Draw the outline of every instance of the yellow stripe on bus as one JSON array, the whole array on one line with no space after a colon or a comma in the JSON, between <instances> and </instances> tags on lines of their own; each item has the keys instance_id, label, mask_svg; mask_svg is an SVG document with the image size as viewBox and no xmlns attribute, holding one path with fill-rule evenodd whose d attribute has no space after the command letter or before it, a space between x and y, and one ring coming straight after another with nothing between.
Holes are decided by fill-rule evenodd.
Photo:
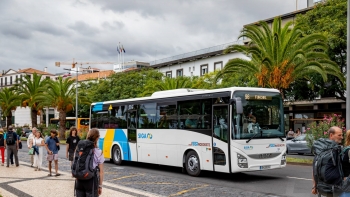
<instances>
[{"instance_id":1,"label":"yellow stripe on bus","mask_svg":"<svg viewBox=\"0 0 350 197\"><path fill-rule=\"evenodd\" d=\"M103 147L104 153L103 153L105 158L111 158L111 148L114 137L114 134L115 130L113 129L107 129L103 144Z\"/></svg>"}]
</instances>

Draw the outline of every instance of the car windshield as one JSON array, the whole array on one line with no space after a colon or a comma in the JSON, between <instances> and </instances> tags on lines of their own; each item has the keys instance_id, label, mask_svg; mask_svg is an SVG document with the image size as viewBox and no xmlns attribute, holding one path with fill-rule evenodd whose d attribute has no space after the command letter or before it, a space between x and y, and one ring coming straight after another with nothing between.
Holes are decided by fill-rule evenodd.
<instances>
[{"instance_id":1,"label":"car windshield","mask_svg":"<svg viewBox=\"0 0 350 197\"><path fill-rule=\"evenodd\" d=\"M242 102L243 108L243 114L237 114L235 109L232 110L233 124L232 123L234 134L233 138L237 139L264 138L268 138L285 137L284 131L283 116L284 118L282 101L281 97L279 93L271 92L266 92L240 91L234 93L234 97L240 97Z\"/></svg>"},{"instance_id":2,"label":"car windshield","mask_svg":"<svg viewBox=\"0 0 350 197\"><path fill-rule=\"evenodd\" d=\"M294 140L299 141L304 141L306 137L306 135L301 135L295 138L294 139Z\"/></svg>"}]
</instances>

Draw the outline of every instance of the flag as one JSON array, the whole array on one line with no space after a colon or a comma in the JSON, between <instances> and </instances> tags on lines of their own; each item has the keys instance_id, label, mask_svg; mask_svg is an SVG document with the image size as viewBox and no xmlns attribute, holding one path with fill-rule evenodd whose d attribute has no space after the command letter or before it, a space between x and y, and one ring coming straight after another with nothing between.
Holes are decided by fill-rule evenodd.
<instances>
[{"instance_id":1,"label":"flag","mask_svg":"<svg viewBox=\"0 0 350 197\"><path fill-rule=\"evenodd\" d=\"M118 54L120 54L119 47L117 47Z\"/></svg>"},{"instance_id":2,"label":"flag","mask_svg":"<svg viewBox=\"0 0 350 197\"><path fill-rule=\"evenodd\" d=\"M122 44L122 49L125 54L125 50Z\"/></svg>"}]
</instances>

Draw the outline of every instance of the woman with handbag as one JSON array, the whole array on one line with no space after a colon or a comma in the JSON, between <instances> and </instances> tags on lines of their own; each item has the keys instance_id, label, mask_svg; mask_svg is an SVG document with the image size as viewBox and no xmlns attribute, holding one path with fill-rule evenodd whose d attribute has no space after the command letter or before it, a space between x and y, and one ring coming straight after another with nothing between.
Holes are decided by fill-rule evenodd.
<instances>
[{"instance_id":1,"label":"woman with handbag","mask_svg":"<svg viewBox=\"0 0 350 197\"><path fill-rule=\"evenodd\" d=\"M34 148L34 162L33 166L35 167L35 171L40 171L42 167L43 158L44 150L43 148L45 145L43 138L42 139L40 131L37 131L34 138L32 142L33 142L31 148Z\"/></svg>"}]
</instances>

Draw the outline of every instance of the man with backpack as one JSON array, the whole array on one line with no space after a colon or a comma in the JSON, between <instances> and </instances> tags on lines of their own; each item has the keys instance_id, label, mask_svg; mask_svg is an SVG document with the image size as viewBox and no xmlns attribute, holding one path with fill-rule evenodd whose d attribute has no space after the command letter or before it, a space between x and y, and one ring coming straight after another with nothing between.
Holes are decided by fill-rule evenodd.
<instances>
[{"instance_id":1,"label":"man with backpack","mask_svg":"<svg viewBox=\"0 0 350 197\"><path fill-rule=\"evenodd\" d=\"M17 168L19 166L18 155L19 144L17 134L13 131L13 127L11 126L9 126L8 129L8 131L5 136L5 147L7 147L7 163L6 167L9 167L10 157L11 153L13 153L15 157L15 163Z\"/></svg>"},{"instance_id":2,"label":"man with backpack","mask_svg":"<svg viewBox=\"0 0 350 197\"><path fill-rule=\"evenodd\" d=\"M343 179L343 174L340 155L341 151L341 147L340 144L342 143L343 135L341 128L334 126L328 130L329 138L322 138L314 142L313 147L315 154L313 165L313 183L312 194L319 194L319 196L323 195L329 197L333 197L334 188L341 187Z\"/></svg>"}]
</instances>

